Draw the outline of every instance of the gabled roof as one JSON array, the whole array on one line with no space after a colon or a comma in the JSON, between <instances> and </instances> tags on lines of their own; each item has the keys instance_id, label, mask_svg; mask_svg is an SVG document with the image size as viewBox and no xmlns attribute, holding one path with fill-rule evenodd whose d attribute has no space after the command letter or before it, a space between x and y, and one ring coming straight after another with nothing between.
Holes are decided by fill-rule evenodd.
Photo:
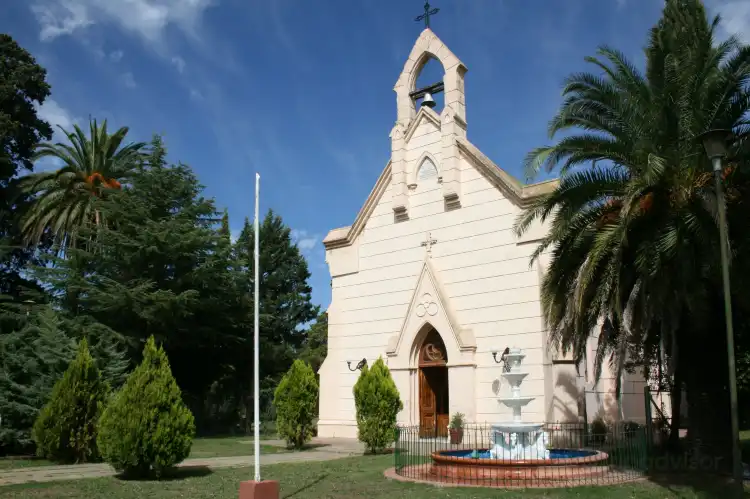
<instances>
[{"instance_id":1,"label":"gabled roof","mask_svg":"<svg viewBox=\"0 0 750 499\"><path fill-rule=\"evenodd\" d=\"M518 206L523 207L536 198L553 191L557 187L559 180L555 179L527 185L522 184L518 179L501 169L468 140L457 136L456 141L461 152L466 156L482 175L504 194L508 198ZM389 161L352 225L331 230L324 239L323 243L327 250L350 245L362 231L370 216L391 181L391 165ZM415 123L420 122L419 115L432 119L430 112L437 117L435 112L431 110L427 111L422 107L410 126L407 133L411 130Z\"/></svg>"}]
</instances>

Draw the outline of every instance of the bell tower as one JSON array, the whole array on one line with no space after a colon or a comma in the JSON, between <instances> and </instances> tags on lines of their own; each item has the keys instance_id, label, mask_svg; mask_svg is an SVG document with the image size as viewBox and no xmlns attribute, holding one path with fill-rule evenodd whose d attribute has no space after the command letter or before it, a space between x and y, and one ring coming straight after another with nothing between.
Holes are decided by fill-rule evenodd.
<instances>
[{"instance_id":1,"label":"bell tower","mask_svg":"<svg viewBox=\"0 0 750 499\"><path fill-rule=\"evenodd\" d=\"M442 142L442 156L438 168L442 182L442 188L446 209L460 208L460 169L457 137L466 137L466 110L464 90L464 80L467 68L429 28L429 16L437 13L437 9L430 10L429 3L425 4L425 14L416 20L424 19L427 26L422 32L416 42L394 88L397 98L397 120L391 133L392 147L391 163L392 205L396 220L408 219L408 190L405 154L408 134L420 112L436 114L431 108L431 96L444 91L444 107L439 117ZM438 60L444 69L443 80L429 85L423 88L416 88L417 77L431 57ZM418 110L417 102L421 100L422 110Z\"/></svg>"}]
</instances>

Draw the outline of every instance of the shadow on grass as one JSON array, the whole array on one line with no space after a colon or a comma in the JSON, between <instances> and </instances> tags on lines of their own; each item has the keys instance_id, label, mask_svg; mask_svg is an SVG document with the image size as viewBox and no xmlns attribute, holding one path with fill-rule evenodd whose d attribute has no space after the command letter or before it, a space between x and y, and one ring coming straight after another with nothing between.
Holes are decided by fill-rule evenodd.
<instances>
[{"instance_id":1,"label":"shadow on grass","mask_svg":"<svg viewBox=\"0 0 750 499\"><path fill-rule=\"evenodd\" d=\"M679 497L680 490L691 489L696 493L701 494L701 497L735 497L734 490L734 486L731 477L704 473L674 472L664 472L666 473L649 474L647 477L649 481L673 493ZM750 498L750 490L745 486L743 497Z\"/></svg>"},{"instance_id":2,"label":"shadow on grass","mask_svg":"<svg viewBox=\"0 0 750 499\"><path fill-rule=\"evenodd\" d=\"M288 494L284 495L282 499L288 499L297 496L319 483L328 477L330 475L327 473L325 473L307 483L298 489Z\"/></svg>"},{"instance_id":3,"label":"shadow on grass","mask_svg":"<svg viewBox=\"0 0 750 499\"><path fill-rule=\"evenodd\" d=\"M177 481L192 478L204 477L212 474L213 472L208 466L179 466L165 473L162 477L158 478L153 475L145 474L131 474L121 473L116 476L119 479L125 481Z\"/></svg>"},{"instance_id":4,"label":"shadow on grass","mask_svg":"<svg viewBox=\"0 0 750 499\"><path fill-rule=\"evenodd\" d=\"M330 447L332 444L314 443L309 443L304 445L299 449L295 449L294 447L288 446L285 449L289 451L296 451L300 452L312 450L325 447Z\"/></svg>"},{"instance_id":5,"label":"shadow on grass","mask_svg":"<svg viewBox=\"0 0 750 499\"><path fill-rule=\"evenodd\" d=\"M678 449L662 448L653 449L649 458L649 469L646 473L647 480L672 492L676 492L681 489L690 489L696 493L702 494L708 497L735 497L735 486L731 476L720 464L721 458L692 458L685 446L681 445ZM750 490L746 486L743 497L750 497Z\"/></svg>"}]
</instances>

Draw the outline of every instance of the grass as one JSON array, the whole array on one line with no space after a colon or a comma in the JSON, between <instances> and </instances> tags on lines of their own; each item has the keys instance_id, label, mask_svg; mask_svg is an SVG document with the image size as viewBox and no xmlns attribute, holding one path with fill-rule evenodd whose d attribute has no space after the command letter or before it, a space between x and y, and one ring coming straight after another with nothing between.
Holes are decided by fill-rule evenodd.
<instances>
[{"instance_id":1,"label":"grass","mask_svg":"<svg viewBox=\"0 0 750 499\"><path fill-rule=\"evenodd\" d=\"M688 499L730 497L721 487L694 483L660 485L645 483L611 487L591 487L571 489L536 490L517 490L438 488L432 486L389 481L383 477L383 471L392 465L394 456L365 456L325 462L312 462L267 466L263 471L263 478L279 480L281 487L281 499L343 499L358 498L381 499L476 499L509 498L537 499L541 498L580 499L606 497L610 499ZM240 468L212 471L205 468L180 470L181 475L165 481L125 481L114 478L86 479L53 483L30 484L0 487L0 499L66 499L81 498L136 499L189 497L193 499L207 498L220 499L236 499L240 481L252 479L253 468Z\"/></svg>"},{"instance_id":2,"label":"grass","mask_svg":"<svg viewBox=\"0 0 750 499\"><path fill-rule=\"evenodd\" d=\"M53 466L57 464L44 459L33 457L5 457L0 459L0 471L4 470L20 468L24 468L42 466Z\"/></svg>"},{"instance_id":3,"label":"grass","mask_svg":"<svg viewBox=\"0 0 750 499\"><path fill-rule=\"evenodd\" d=\"M191 450L190 458L202 458L244 456L254 455L254 447L252 437L213 437L211 438L195 438ZM58 464L43 459L32 457L14 457L10 458L0 458L0 470L45 466L54 466ZM287 448L261 443L261 454L267 454L287 452Z\"/></svg>"},{"instance_id":4,"label":"grass","mask_svg":"<svg viewBox=\"0 0 750 499\"><path fill-rule=\"evenodd\" d=\"M249 456L254 454L254 443L251 437L217 437L213 438L198 438L194 440L191 451L190 458L203 458L220 457L243 456ZM261 454L267 454L283 452L287 452L287 448L271 445L261 442L260 448Z\"/></svg>"}]
</instances>

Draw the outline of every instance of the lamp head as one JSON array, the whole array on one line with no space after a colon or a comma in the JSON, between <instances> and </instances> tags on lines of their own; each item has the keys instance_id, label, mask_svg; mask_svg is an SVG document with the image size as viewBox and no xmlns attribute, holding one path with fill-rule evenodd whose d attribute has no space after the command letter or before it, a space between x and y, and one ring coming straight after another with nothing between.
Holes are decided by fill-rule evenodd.
<instances>
[{"instance_id":1,"label":"lamp head","mask_svg":"<svg viewBox=\"0 0 750 499\"><path fill-rule=\"evenodd\" d=\"M732 134L732 131L728 129L712 129L701 134L696 138L701 141L705 149L707 155L709 159L722 158L726 157L727 153L727 143Z\"/></svg>"}]
</instances>

